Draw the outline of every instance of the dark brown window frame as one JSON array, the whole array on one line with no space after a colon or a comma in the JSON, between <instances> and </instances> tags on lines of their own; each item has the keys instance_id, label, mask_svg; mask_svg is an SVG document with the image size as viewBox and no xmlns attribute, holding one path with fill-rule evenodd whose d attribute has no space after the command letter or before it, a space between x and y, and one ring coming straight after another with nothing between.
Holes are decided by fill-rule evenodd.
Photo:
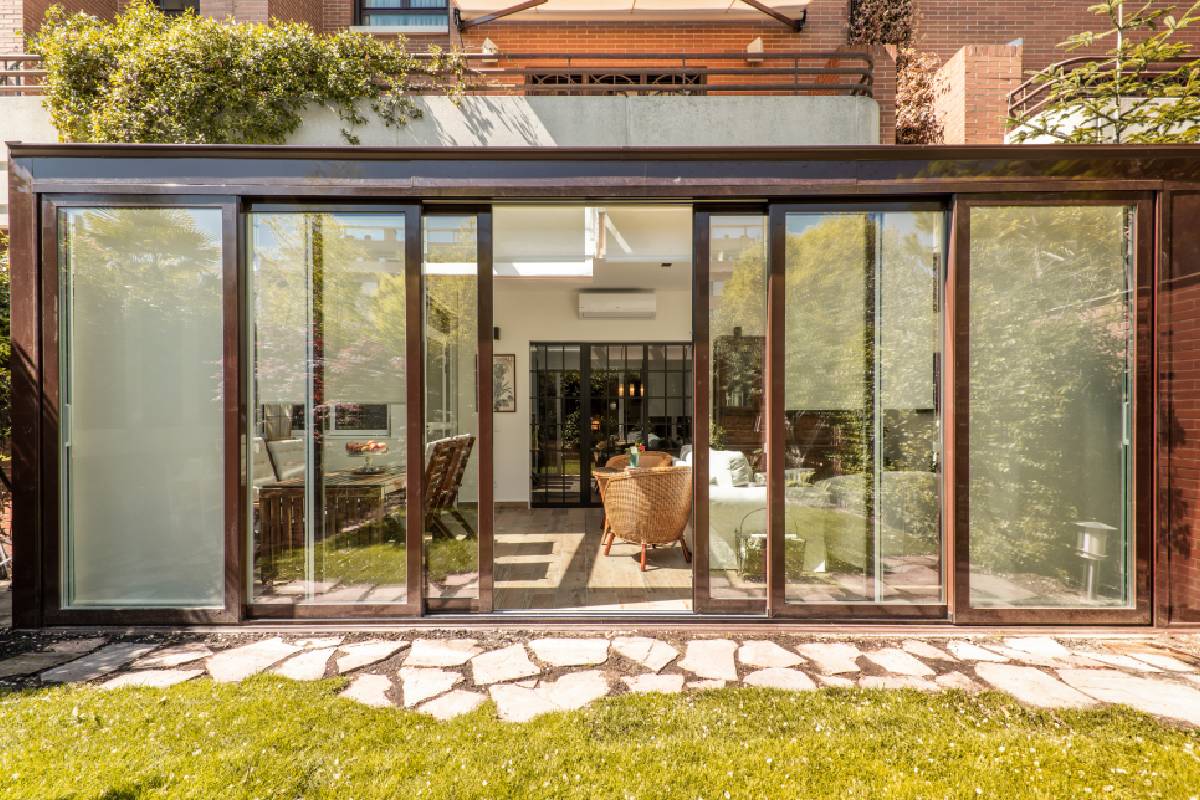
<instances>
[{"instance_id":1,"label":"dark brown window frame","mask_svg":"<svg viewBox=\"0 0 1200 800\"><path fill-rule=\"evenodd\" d=\"M57 444L56 377L46 373L56 339L45 335L57 318L56 295L45 291L42 263L57 264L53 203L148 205L159 206L202 201L225 209L226 377L240 381L241 333L228 327L230 302L236 314L243 293L242 212L254 199L288 199L305 203L469 201L477 204L513 198L660 198L693 202L698 212L714 202L840 200L953 199L947 294L945 360L958 365L957 338L962 322L954 299L966 291L957 269L963 257L965 208L992 195L1011 205L1049 196L1058 201L1106 191L1106 198L1135 198L1138 205L1138 320L1136 442L1137 608L1112 616L1087 609L1037 609L1027 616L962 614L959 581L950 581L947 600L958 624L1168 625L1170 577L1164 563L1172 550L1157 526L1154 438L1159 398L1153 368L1158 358L1154 324L1157 261L1163 257L1167 225L1155 213L1171 192L1200 190L1200 148L1190 146L753 148L737 151L690 148L598 149L433 149L59 145L14 145L10 153L10 228L13 238L14 539L18 559L14 595L15 623L25 628L51 624L179 624L236 622L244 618L244 535L227 529L227 602L220 614L164 610L62 611L49 584L45 557L57 544L57 512L57 483L45 480ZM947 368L943 379L948 453L955 452L954 431L966 412L956 402L964 387ZM747 616L621 617L623 623L748 621ZM483 601L472 607L478 621L547 622L546 617L489 614ZM227 448L241 457L236 432L245 425L244 387L239 386L234 437L226 430ZM956 456L945 463L950 509L962 483ZM695 408L697 452L708 445L704 411ZM962 534L954 517L947 518L943 538L961 548ZM244 524L240 479L233 473L238 497L236 527ZM696 349L695 381L706 374ZM571 619L594 624L596 615L574 615ZM707 387L696 386L696 403L707 396ZM487 562L481 552L481 598ZM1159 564L1151 588L1152 552ZM436 625L446 618L432 617L421 621ZM369 161L371 180L361 178Z\"/></svg>"}]
</instances>

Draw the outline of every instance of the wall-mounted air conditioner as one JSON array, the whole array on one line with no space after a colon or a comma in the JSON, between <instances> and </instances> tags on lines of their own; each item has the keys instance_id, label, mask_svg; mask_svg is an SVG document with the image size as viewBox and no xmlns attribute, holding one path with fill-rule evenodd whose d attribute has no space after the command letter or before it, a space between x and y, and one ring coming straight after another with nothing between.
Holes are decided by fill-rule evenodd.
<instances>
[{"instance_id":1,"label":"wall-mounted air conditioner","mask_svg":"<svg viewBox=\"0 0 1200 800\"><path fill-rule=\"evenodd\" d=\"M655 317L657 309L656 296L654 290L581 290L578 295L578 309L579 317L585 319L651 319Z\"/></svg>"}]
</instances>

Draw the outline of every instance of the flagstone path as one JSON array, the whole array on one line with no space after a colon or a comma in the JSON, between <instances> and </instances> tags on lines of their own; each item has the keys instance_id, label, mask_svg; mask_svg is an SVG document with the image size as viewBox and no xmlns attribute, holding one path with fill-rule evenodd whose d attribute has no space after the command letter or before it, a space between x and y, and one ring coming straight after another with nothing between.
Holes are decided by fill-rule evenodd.
<instances>
[{"instance_id":1,"label":"flagstone path","mask_svg":"<svg viewBox=\"0 0 1200 800\"><path fill-rule=\"evenodd\" d=\"M425 631L367 637L218 634L172 639L35 635L0 641L0 687L90 683L104 690L137 687L160 689L205 676L219 682L235 682L263 672L294 680L314 680L341 675L348 677L342 696L371 706L409 708L446 720L493 702L500 719L521 723L544 713L578 708L609 694L629 692L682 692L741 685L803 692L829 687L1007 692L1023 703L1042 708L1082 708L1117 702L1181 723L1200 726L1200 636L1125 638L936 636L909 638L782 635L720 638L686 634L555 636L495 633L468 639Z\"/></svg>"}]
</instances>

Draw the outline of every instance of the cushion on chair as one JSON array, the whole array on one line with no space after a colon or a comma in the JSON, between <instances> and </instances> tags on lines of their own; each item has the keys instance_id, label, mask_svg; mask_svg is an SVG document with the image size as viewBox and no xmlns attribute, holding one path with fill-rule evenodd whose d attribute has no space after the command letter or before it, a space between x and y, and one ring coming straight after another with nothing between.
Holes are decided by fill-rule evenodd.
<instances>
[{"instance_id":1,"label":"cushion on chair","mask_svg":"<svg viewBox=\"0 0 1200 800\"><path fill-rule=\"evenodd\" d=\"M303 440L298 439L267 441L267 448L279 480L286 480L304 475L305 467L305 453Z\"/></svg>"}]
</instances>

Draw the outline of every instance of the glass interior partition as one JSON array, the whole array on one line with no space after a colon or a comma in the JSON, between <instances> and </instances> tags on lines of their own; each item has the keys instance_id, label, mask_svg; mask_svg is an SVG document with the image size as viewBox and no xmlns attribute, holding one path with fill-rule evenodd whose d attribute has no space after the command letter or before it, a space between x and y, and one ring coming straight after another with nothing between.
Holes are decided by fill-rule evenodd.
<instances>
[{"instance_id":1,"label":"glass interior partition","mask_svg":"<svg viewBox=\"0 0 1200 800\"><path fill-rule=\"evenodd\" d=\"M430 214L423 217L423 255L425 406L424 540L425 594L427 599L475 599L479 597L479 502L478 433L479 429L478 388L478 233L476 215Z\"/></svg>"},{"instance_id":2,"label":"glass interior partition","mask_svg":"<svg viewBox=\"0 0 1200 800\"><path fill-rule=\"evenodd\" d=\"M68 208L58 211L61 336L62 602L66 608L159 607L224 607L225 493L222 273L222 213L215 208Z\"/></svg>"},{"instance_id":3,"label":"glass interior partition","mask_svg":"<svg viewBox=\"0 0 1200 800\"><path fill-rule=\"evenodd\" d=\"M404 604L407 600L406 483L406 306L405 263L406 220L403 213L259 211L250 215L248 228L249 406L252 410L246 459L251 538L251 599L255 604Z\"/></svg>"},{"instance_id":4,"label":"glass interior partition","mask_svg":"<svg viewBox=\"0 0 1200 800\"><path fill-rule=\"evenodd\" d=\"M786 213L783 338L784 360L784 599L791 604L939 604L943 598L941 546L940 308L944 213L939 210L803 210Z\"/></svg>"},{"instance_id":5,"label":"glass interior partition","mask_svg":"<svg viewBox=\"0 0 1200 800\"><path fill-rule=\"evenodd\" d=\"M749 600L765 602L767 594L767 440L765 376L767 321L767 219L764 213L750 214L714 214L709 217L709 265L710 438L708 504L708 529L709 597L715 600Z\"/></svg>"},{"instance_id":6,"label":"glass interior partition","mask_svg":"<svg viewBox=\"0 0 1200 800\"><path fill-rule=\"evenodd\" d=\"M970 605L976 608L1065 608L1126 607L1133 605L1134 539L1131 521L1130 472L1133 300L1134 208L1120 205L1045 205L1037 206L978 206L970 208L969 331L969 487Z\"/></svg>"}]
</instances>

